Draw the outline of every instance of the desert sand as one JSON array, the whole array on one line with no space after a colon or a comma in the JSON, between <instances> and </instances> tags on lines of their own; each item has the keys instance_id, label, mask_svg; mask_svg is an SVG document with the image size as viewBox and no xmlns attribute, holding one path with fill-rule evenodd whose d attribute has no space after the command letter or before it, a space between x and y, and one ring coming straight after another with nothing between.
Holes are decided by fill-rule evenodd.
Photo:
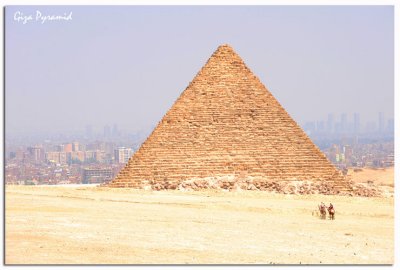
<instances>
[{"instance_id":1,"label":"desert sand","mask_svg":"<svg viewBox=\"0 0 400 270\"><path fill-rule=\"evenodd\" d=\"M316 195L288 195L254 191L243 191L229 192L213 190L191 192L185 191L152 191L98 187L18 186L6 186L5 246L6 264L231 264L392 264L394 260L394 197L355 197ZM320 201L334 204L337 212L335 220L322 220L314 213Z\"/></svg>"},{"instance_id":2,"label":"desert sand","mask_svg":"<svg viewBox=\"0 0 400 270\"><path fill-rule=\"evenodd\" d=\"M354 168L349 169L348 174L354 182L358 183L361 182L366 182L371 181L378 185L383 186L394 187L394 180L393 182L394 176L394 167L389 167L387 168L378 168L380 169L374 168L364 168L360 169Z\"/></svg>"}]
</instances>

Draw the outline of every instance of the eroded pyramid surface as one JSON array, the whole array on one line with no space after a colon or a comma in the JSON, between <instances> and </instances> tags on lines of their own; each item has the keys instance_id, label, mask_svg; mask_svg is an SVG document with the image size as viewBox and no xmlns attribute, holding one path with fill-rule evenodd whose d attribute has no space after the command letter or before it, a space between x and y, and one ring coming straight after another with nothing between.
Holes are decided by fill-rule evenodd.
<instances>
[{"instance_id":1,"label":"eroded pyramid surface","mask_svg":"<svg viewBox=\"0 0 400 270\"><path fill-rule=\"evenodd\" d=\"M146 185L153 186L157 184L167 188L175 188L185 181L192 179L203 179L213 177L236 176L249 177L258 181L272 182L287 181L320 181L331 184L337 190L350 190L349 184L333 165L328 160L254 74L250 70L229 45L221 45L214 53L146 140L113 181L109 183L109 187L128 187L141 188Z\"/></svg>"}]
</instances>

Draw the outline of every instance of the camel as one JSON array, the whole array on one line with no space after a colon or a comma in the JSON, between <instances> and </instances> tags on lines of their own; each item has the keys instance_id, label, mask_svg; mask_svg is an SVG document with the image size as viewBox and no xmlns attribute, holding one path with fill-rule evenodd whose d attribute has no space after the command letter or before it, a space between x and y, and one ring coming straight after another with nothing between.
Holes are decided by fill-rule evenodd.
<instances>
[{"instance_id":1,"label":"camel","mask_svg":"<svg viewBox=\"0 0 400 270\"><path fill-rule=\"evenodd\" d=\"M335 216L334 218L335 214L335 210L332 204L330 204L329 208L328 206L328 211L330 220L334 220Z\"/></svg>"},{"instance_id":2,"label":"camel","mask_svg":"<svg viewBox=\"0 0 400 270\"><path fill-rule=\"evenodd\" d=\"M318 205L318 206L320 214L320 218L322 219L326 219L326 207L324 203L322 201L320 205Z\"/></svg>"}]
</instances>

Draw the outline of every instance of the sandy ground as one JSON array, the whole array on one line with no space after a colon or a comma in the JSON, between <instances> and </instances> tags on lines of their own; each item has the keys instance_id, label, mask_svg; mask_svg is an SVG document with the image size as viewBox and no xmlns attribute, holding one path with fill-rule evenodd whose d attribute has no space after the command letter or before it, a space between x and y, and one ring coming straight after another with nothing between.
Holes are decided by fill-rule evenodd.
<instances>
[{"instance_id":1,"label":"sandy ground","mask_svg":"<svg viewBox=\"0 0 400 270\"><path fill-rule=\"evenodd\" d=\"M186 192L178 191L151 191L89 187L19 186L6 186L6 264L13 264L211 264L301 264L392 264L394 260L394 198L371 198L313 195L285 195L254 191L231 192L215 191ZM336 220L322 220L312 214L320 201L333 202L337 210Z\"/></svg>"},{"instance_id":2,"label":"sandy ground","mask_svg":"<svg viewBox=\"0 0 400 270\"><path fill-rule=\"evenodd\" d=\"M369 181L373 181L376 184L382 186L386 186L393 187L394 179L394 167L390 167L386 168L375 169L369 168L362 168L361 171L356 171L358 170L353 168L349 169L348 174L354 182L358 183L362 182L364 183Z\"/></svg>"}]
</instances>

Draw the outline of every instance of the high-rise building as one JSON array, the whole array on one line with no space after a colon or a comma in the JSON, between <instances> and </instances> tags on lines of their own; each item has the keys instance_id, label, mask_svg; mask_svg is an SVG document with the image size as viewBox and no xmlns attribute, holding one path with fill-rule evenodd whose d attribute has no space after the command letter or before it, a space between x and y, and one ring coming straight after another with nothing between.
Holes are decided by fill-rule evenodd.
<instances>
[{"instance_id":1,"label":"high-rise building","mask_svg":"<svg viewBox=\"0 0 400 270\"><path fill-rule=\"evenodd\" d=\"M114 152L115 147L116 147L115 143L111 142L104 142L101 148L99 149L101 150L105 152L105 153L110 155L112 156Z\"/></svg>"},{"instance_id":2,"label":"high-rise building","mask_svg":"<svg viewBox=\"0 0 400 270\"><path fill-rule=\"evenodd\" d=\"M46 160L49 162L52 162L60 164L66 164L67 162L67 153L65 152L47 152L45 156L46 156Z\"/></svg>"},{"instance_id":3,"label":"high-rise building","mask_svg":"<svg viewBox=\"0 0 400 270\"><path fill-rule=\"evenodd\" d=\"M378 128L379 132L379 133L383 133L384 131L385 125L385 121L383 112L379 112Z\"/></svg>"},{"instance_id":4,"label":"high-rise building","mask_svg":"<svg viewBox=\"0 0 400 270\"><path fill-rule=\"evenodd\" d=\"M72 151L79 151L80 150L79 143L80 142L73 142L72 145Z\"/></svg>"},{"instance_id":5,"label":"high-rise building","mask_svg":"<svg viewBox=\"0 0 400 270\"><path fill-rule=\"evenodd\" d=\"M111 130L110 126L106 125L105 127L104 125L104 130L103 134L104 138L110 138L111 136Z\"/></svg>"},{"instance_id":6,"label":"high-rise building","mask_svg":"<svg viewBox=\"0 0 400 270\"><path fill-rule=\"evenodd\" d=\"M113 138L114 137L118 137L119 135L119 133L118 128L116 124L114 124L113 126L112 133Z\"/></svg>"},{"instance_id":7,"label":"high-rise building","mask_svg":"<svg viewBox=\"0 0 400 270\"><path fill-rule=\"evenodd\" d=\"M23 160L25 157L25 152L21 149L17 149L15 158L19 160Z\"/></svg>"},{"instance_id":8,"label":"high-rise building","mask_svg":"<svg viewBox=\"0 0 400 270\"><path fill-rule=\"evenodd\" d=\"M85 153L85 160L88 161L95 160L96 151L87 151L83 152Z\"/></svg>"},{"instance_id":9,"label":"high-rise building","mask_svg":"<svg viewBox=\"0 0 400 270\"><path fill-rule=\"evenodd\" d=\"M347 121L347 115L346 113L342 113L341 116L340 128L342 133L344 133L348 131L347 126L348 128Z\"/></svg>"},{"instance_id":10,"label":"high-rise building","mask_svg":"<svg viewBox=\"0 0 400 270\"><path fill-rule=\"evenodd\" d=\"M343 147L343 151L344 155L346 161L350 161L353 154L353 150L351 146L350 145L346 145Z\"/></svg>"},{"instance_id":11,"label":"high-rise building","mask_svg":"<svg viewBox=\"0 0 400 270\"><path fill-rule=\"evenodd\" d=\"M67 164L67 153L65 152L60 152L59 155L59 163L62 164Z\"/></svg>"},{"instance_id":12,"label":"high-rise building","mask_svg":"<svg viewBox=\"0 0 400 270\"><path fill-rule=\"evenodd\" d=\"M358 135L357 135L353 137L352 144L355 146L359 145L358 144L359 139Z\"/></svg>"},{"instance_id":13,"label":"high-rise building","mask_svg":"<svg viewBox=\"0 0 400 270\"><path fill-rule=\"evenodd\" d=\"M119 148L114 150L114 158L117 163L127 163L129 159L133 154L133 150L130 148L123 147L119 147Z\"/></svg>"},{"instance_id":14,"label":"high-rise building","mask_svg":"<svg viewBox=\"0 0 400 270\"><path fill-rule=\"evenodd\" d=\"M353 132L357 134L359 133L361 128L360 121L360 117L359 113L354 113L354 121Z\"/></svg>"},{"instance_id":15,"label":"high-rise building","mask_svg":"<svg viewBox=\"0 0 400 270\"><path fill-rule=\"evenodd\" d=\"M105 156L106 156L104 151L102 151L96 150L95 153L95 158L97 162L104 162L105 160Z\"/></svg>"},{"instance_id":16,"label":"high-rise building","mask_svg":"<svg viewBox=\"0 0 400 270\"><path fill-rule=\"evenodd\" d=\"M325 132L325 125L324 121L318 121L317 124L317 128L316 126L317 132L321 133Z\"/></svg>"},{"instance_id":17,"label":"high-rise building","mask_svg":"<svg viewBox=\"0 0 400 270\"><path fill-rule=\"evenodd\" d=\"M64 146L64 150L62 151L67 152L72 152L73 151L73 147L71 143L66 144Z\"/></svg>"},{"instance_id":18,"label":"high-rise building","mask_svg":"<svg viewBox=\"0 0 400 270\"><path fill-rule=\"evenodd\" d=\"M46 156L46 160L49 162L52 162L59 163L59 152L47 152L45 156Z\"/></svg>"},{"instance_id":19,"label":"high-rise building","mask_svg":"<svg viewBox=\"0 0 400 270\"><path fill-rule=\"evenodd\" d=\"M387 132L393 134L394 132L394 120L395 119L392 118L388 119L387 128Z\"/></svg>"},{"instance_id":20,"label":"high-rise building","mask_svg":"<svg viewBox=\"0 0 400 270\"><path fill-rule=\"evenodd\" d=\"M334 128L334 116L331 112L329 115L328 113L327 129L327 130L329 133L333 132Z\"/></svg>"},{"instance_id":21,"label":"high-rise building","mask_svg":"<svg viewBox=\"0 0 400 270\"><path fill-rule=\"evenodd\" d=\"M56 147L56 151L60 152L63 151L64 151L64 149L65 145L63 144L58 145Z\"/></svg>"},{"instance_id":22,"label":"high-rise building","mask_svg":"<svg viewBox=\"0 0 400 270\"><path fill-rule=\"evenodd\" d=\"M44 160L45 157L44 152L42 147L38 146L33 146L35 147L28 147L28 151L30 156L32 160L36 161L40 161Z\"/></svg>"},{"instance_id":23,"label":"high-rise building","mask_svg":"<svg viewBox=\"0 0 400 270\"><path fill-rule=\"evenodd\" d=\"M334 144L329 150L328 157L331 161L335 161L337 160L337 156L338 156L340 152L338 146Z\"/></svg>"},{"instance_id":24,"label":"high-rise building","mask_svg":"<svg viewBox=\"0 0 400 270\"><path fill-rule=\"evenodd\" d=\"M71 161L76 162L84 162L85 160L85 152L81 151L76 151L71 153Z\"/></svg>"}]
</instances>

